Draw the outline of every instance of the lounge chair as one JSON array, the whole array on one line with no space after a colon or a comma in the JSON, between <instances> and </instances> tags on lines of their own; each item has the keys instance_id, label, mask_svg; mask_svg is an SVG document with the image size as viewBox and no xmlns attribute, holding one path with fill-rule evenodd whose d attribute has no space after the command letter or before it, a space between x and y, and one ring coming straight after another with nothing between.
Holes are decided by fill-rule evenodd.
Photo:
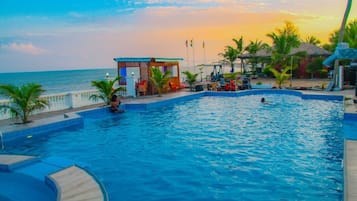
<instances>
[{"instance_id":1,"label":"lounge chair","mask_svg":"<svg viewBox=\"0 0 357 201\"><path fill-rule=\"evenodd\" d=\"M137 84L137 89L140 96L141 94L145 96L147 93L147 87L148 89L147 85L147 81L145 80L143 80Z\"/></svg>"},{"instance_id":2,"label":"lounge chair","mask_svg":"<svg viewBox=\"0 0 357 201\"><path fill-rule=\"evenodd\" d=\"M180 89L180 87L175 84L176 83L170 82L169 83L170 91L176 91Z\"/></svg>"}]
</instances>

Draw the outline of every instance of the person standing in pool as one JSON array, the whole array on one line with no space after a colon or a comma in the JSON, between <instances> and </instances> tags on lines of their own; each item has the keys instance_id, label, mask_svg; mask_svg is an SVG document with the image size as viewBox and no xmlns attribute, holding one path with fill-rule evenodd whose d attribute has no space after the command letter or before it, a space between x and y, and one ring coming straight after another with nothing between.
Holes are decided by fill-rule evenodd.
<instances>
[{"instance_id":1,"label":"person standing in pool","mask_svg":"<svg viewBox=\"0 0 357 201\"><path fill-rule=\"evenodd\" d=\"M118 96L114 94L111 99L110 107L110 111L114 113L123 112L124 112L124 110L120 110L119 107L121 103L121 102L118 97Z\"/></svg>"}]
</instances>

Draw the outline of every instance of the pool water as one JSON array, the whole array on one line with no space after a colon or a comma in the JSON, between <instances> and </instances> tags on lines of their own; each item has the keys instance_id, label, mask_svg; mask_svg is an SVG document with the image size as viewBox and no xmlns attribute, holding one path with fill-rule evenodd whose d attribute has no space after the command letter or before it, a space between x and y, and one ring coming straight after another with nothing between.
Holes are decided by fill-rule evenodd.
<instances>
[{"instance_id":1,"label":"pool water","mask_svg":"<svg viewBox=\"0 0 357 201\"><path fill-rule=\"evenodd\" d=\"M50 189L45 186L44 183L36 179L26 175L18 173L11 173L5 172L7 173L0 172L0 201L47 201L56 200L56 194Z\"/></svg>"},{"instance_id":2,"label":"pool water","mask_svg":"<svg viewBox=\"0 0 357 201\"><path fill-rule=\"evenodd\" d=\"M90 164L90 170L103 182L111 201L129 200L265 200L343 200L343 168L341 164L343 153L342 125L343 109L343 102L315 100L303 100L299 97L287 95L270 95L264 95L267 104L260 103L261 95L234 97L204 97L146 111L133 111L102 117L96 116L86 117L83 128L75 128L71 130L53 133L40 139L33 138L22 144L5 148L8 153L38 155L43 157L52 156L60 156Z\"/></svg>"}]
</instances>

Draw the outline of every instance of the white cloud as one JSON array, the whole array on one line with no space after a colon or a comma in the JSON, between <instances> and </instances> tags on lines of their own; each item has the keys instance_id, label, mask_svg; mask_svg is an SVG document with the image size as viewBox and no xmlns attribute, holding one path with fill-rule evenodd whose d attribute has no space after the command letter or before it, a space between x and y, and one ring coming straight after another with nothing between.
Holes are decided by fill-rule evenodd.
<instances>
[{"instance_id":1,"label":"white cloud","mask_svg":"<svg viewBox=\"0 0 357 201\"><path fill-rule=\"evenodd\" d=\"M2 45L1 44L0 48L3 49L16 52L28 54L33 55L41 55L47 53L48 51L39 47L37 47L31 43L19 43L13 42L13 43Z\"/></svg>"}]
</instances>

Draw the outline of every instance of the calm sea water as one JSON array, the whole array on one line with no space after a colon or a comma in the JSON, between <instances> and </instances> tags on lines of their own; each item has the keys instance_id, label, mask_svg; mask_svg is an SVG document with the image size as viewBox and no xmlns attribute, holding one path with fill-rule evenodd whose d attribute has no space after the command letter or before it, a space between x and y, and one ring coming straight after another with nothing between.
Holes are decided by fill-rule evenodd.
<instances>
[{"instance_id":1,"label":"calm sea water","mask_svg":"<svg viewBox=\"0 0 357 201\"><path fill-rule=\"evenodd\" d=\"M113 68L104 68L102 69L96 69L76 70L54 71L29 72L7 73L0 73L0 84L13 84L18 86L27 83L36 83L41 84L46 91L45 94L51 94L72 91L76 91L92 89L94 88L91 85L91 81L96 80L105 79L106 73L109 73L109 77L115 77L117 74L117 69Z\"/></svg>"},{"instance_id":2,"label":"calm sea water","mask_svg":"<svg viewBox=\"0 0 357 201\"><path fill-rule=\"evenodd\" d=\"M199 200L236 201L317 200L332 201L343 200L343 171L341 164L343 153L342 123L343 113L343 104L334 101L304 100L298 97L283 95L264 95L269 104L260 104L261 95L237 97L205 97L145 111L128 111L119 115L98 115L98 113L86 116L83 127L53 132L48 136L27 139L23 144L8 145L2 152L48 157L57 156L71 159L89 164L91 171L102 181L108 192L111 201L147 201L166 200L195 201Z\"/></svg>"}]
</instances>

